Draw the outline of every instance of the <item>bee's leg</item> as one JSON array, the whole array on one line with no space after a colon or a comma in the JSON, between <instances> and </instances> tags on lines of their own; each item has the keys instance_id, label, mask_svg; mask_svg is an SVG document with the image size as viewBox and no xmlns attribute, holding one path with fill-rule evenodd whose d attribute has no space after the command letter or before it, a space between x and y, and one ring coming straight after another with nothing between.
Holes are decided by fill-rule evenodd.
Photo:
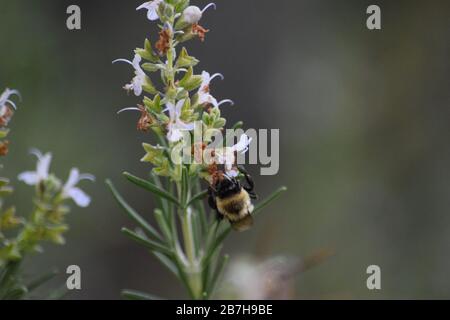
<instances>
[{"instance_id":1,"label":"bee's leg","mask_svg":"<svg viewBox=\"0 0 450 320\"><path fill-rule=\"evenodd\" d=\"M209 193L208 199L208 203L211 208L212 209L216 212L216 216L217 220L221 220L223 219L223 215L219 213L217 206L213 189L210 186L208 189L208 195Z\"/></svg>"},{"instance_id":2,"label":"bee's leg","mask_svg":"<svg viewBox=\"0 0 450 320\"><path fill-rule=\"evenodd\" d=\"M255 200L259 198L258 197L256 193L252 191L247 191L251 199Z\"/></svg>"},{"instance_id":3,"label":"bee's leg","mask_svg":"<svg viewBox=\"0 0 450 320\"><path fill-rule=\"evenodd\" d=\"M210 186L208 189L208 203L211 208L212 209L217 211L217 207L215 197L214 192Z\"/></svg>"},{"instance_id":4,"label":"bee's leg","mask_svg":"<svg viewBox=\"0 0 450 320\"><path fill-rule=\"evenodd\" d=\"M244 176L248 185L249 186L243 186L244 190L246 190L249 194L252 199L257 199L257 195L256 194L253 190L254 190L254 184L253 180L250 175L243 166L239 166L239 170Z\"/></svg>"}]
</instances>

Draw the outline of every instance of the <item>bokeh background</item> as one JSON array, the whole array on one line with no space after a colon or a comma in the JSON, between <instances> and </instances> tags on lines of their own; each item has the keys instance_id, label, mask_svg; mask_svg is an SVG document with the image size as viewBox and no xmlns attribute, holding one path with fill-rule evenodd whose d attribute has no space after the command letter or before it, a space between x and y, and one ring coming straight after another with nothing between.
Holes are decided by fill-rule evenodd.
<instances>
[{"instance_id":1,"label":"bokeh background","mask_svg":"<svg viewBox=\"0 0 450 320\"><path fill-rule=\"evenodd\" d=\"M450 298L450 165L450 90L450 1L375 1L382 9L382 31L368 31L365 24L368 1L219 0L217 11L209 11L201 23L211 30L205 43L189 42L189 52L201 60L198 71L223 72L227 80L213 85L216 97L233 99L237 106L222 108L230 123L242 119L249 128L280 128L280 173L275 176L261 177L257 166L249 167L256 180L257 193L264 196L281 183L289 187L288 193L261 216L252 231L231 236L224 249L235 259L243 253L261 259L273 256L304 257L324 249L335 253L320 265L295 277L293 298L306 298ZM28 155L28 148L35 147L54 153L53 171L64 177L73 165L98 176L95 185L84 183L83 188L95 199L87 210L76 208L69 218L71 227L65 247L47 246L46 253L29 260L27 271L36 273L57 265L63 273L67 265L76 264L82 268L82 290L68 296L73 299L118 299L122 288L138 289L170 298L184 298L183 288L154 258L119 233L122 226L132 226L113 200L103 182L110 177L126 198L136 209L150 217L154 203L152 197L124 181L120 173L125 170L144 177L150 168L138 161L143 154L141 143L152 138L135 131L136 114L115 115L118 109L138 103L137 97L126 95L121 87L133 77L130 67L110 64L115 58L131 58L134 47L141 46L145 37L156 39L156 29L136 7L143 1L0 0L0 88L9 87L20 89L24 98L12 123L12 146L2 174L14 178L19 172L35 167L34 159ZM17 182L14 200L23 215L31 209L32 189ZM82 31L66 30L66 7L76 3L82 8ZM382 291L369 291L366 287L366 267L372 264L380 265L382 272ZM192 3L202 6L208 2L199 0Z\"/></svg>"}]
</instances>

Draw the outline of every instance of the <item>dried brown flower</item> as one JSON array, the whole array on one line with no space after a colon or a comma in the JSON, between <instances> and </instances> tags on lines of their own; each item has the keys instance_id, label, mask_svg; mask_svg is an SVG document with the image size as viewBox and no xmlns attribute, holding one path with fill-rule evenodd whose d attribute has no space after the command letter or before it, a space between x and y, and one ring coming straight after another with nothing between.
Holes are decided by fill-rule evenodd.
<instances>
[{"instance_id":1,"label":"dried brown flower","mask_svg":"<svg viewBox=\"0 0 450 320\"><path fill-rule=\"evenodd\" d=\"M143 132L147 132L152 124L154 123L154 119L144 106L140 105L139 104L139 109L141 113L141 117L139 119L137 124L137 128L138 130Z\"/></svg>"},{"instance_id":2,"label":"dried brown flower","mask_svg":"<svg viewBox=\"0 0 450 320\"><path fill-rule=\"evenodd\" d=\"M0 156L6 156L8 154L9 150L9 141L3 141L1 142L0 143Z\"/></svg>"},{"instance_id":3,"label":"dried brown flower","mask_svg":"<svg viewBox=\"0 0 450 320\"><path fill-rule=\"evenodd\" d=\"M200 41L204 42L206 33L210 31L209 30L204 28L198 24L197 23L192 25L192 33L198 36L200 40Z\"/></svg>"},{"instance_id":4,"label":"dried brown flower","mask_svg":"<svg viewBox=\"0 0 450 320\"><path fill-rule=\"evenodd\" d=\"M156 42L155 46L158 51L160 55L165 55L168 51L170 48L170 43L171 35L169 30L167 29L163 29L163 30L159 32L159 40Z\"/></svg>"}]
</instances>

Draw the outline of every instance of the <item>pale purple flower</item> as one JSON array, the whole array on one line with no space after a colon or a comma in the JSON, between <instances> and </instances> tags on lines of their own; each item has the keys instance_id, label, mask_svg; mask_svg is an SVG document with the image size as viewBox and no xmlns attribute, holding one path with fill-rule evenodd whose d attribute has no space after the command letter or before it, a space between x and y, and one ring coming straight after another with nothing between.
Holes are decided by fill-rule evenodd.
<instances>
[{"instance_id":1,"label":"pale purple flower","mask_svg":"<svg viewBox=\"0 0 450 320\"><path fill-rule=\"evenodd\" d=\"M20 100L20 94L17 90L13 90L8 88L6 88L4 92L0 95L0 117L4 115L6 113L8 104L12 106L15 109L17 109L16 104L9 98L14 95L15 95L19 97Z\"/></svg>"},{"instance_id":2,"label":"pale purple flower","mask_svg":"<svg viewBox=\"0 0 450 320\"><path fill-rule=\"evenodd\" d=\"M138 10L144 9L148 10L147 12L147 16L148 20L153 21L158 20L159 18L157 11L159 6L163 1L164 0L152 0L154 1L149 1L144 3L135 9Z\"/></svg>"},{"instance_id":3,"label":"pale purple flower","mask_svg":"<svg viewBox=\"0 0 450 320\"><path fill-rule=\"evenodd\" d=\"M119 62L123 62L132 65L135 70L135 76L132 80L131 83L125 85L124 88L125 89L129 91L133 91L136 96L140 96L142 93L146 80L146 75L142 68L141 69L140 63L142 59L140 55L136 54L134 57L133 61L131 61L124 59L118 59L113 61L113 63Z\"/></svg>"},{"instance_id":4,"label":"pale purple flower","mask_svg":"<svg viewBox=\"0 0 450 320\"><path fill-rule=\"evenodd\" d=\"M166 103L166 109L163 111L169 111L169 116L170 120L168 126L168 132L167 137L170 142L176 142L180 141L183 137L183 131L189 131L194 130L196 124L192 123L185 123L180 119L182 111L183 106L185 102L184 99L177 102L176 105L170 102Z\"/></svg>"},{"instance_id":5,"label":"pale purple flower","mask_svg":"<svg viewBox=\"0 0 450 320\"><path fill-rule=\"evenodd\" d=\"M238 176L239 172L235 167L236 157L236 153L240 153L243 154L247 152L249 148L250 143L252 142L252 138L248 137L245 133L240 138L238 143L231 147L220 148L215 150L215 159L218 164L223 164L225 167L225 173L230 177L234 177Z\"/></svg>"},{"instance_id":6,"label":"pale purple flower","mask_svg":"<svg viewBox=\"0 0 450 320\"><path fill-rule=\"evenodd\" d=\"M215 74L211 76L209 72L203 71L201 76L202 78L202 82L200 87L198 91L198 95L199 97L198 102L200 105L205 104L210 104L215 107L218 107L223 104L226 103L234 104L232 100L227 99L220 102L210 94L210 85L211 81L218 77L222 79L223 80L224 78L222 74L218 73Z\"/></svg>"},{"instance_id":7,"label":"pale purple flower","mask_svg":"<svg viewBox=\"0 0 450 320\"><path fill-rule=\"evenodd\" d=\"M35 149L31 149L30 153L36 156L38 160L36 167L36 171L29 171L21 173L18 177L19 181L23 181L25 183L29 185L38 185L40 182L45 181L49 178L49 169L52 157L51 153L42 154L39 150Z\"/></svg>"},{"instance_id":8,"label":"pale purple flower","mask_svg":"<svg viewBox=\"0 0 450 320\"><path fill-rule=\"evenodd\" d=\"M83 207L87 207L90 203L91 199L87 194L76 186L80 181L85 180L95 181L95 177L90 174L81 174L77 168L72 168L68 179L64 186L63 185L62 196L64 198L71 198L78 206Z\"/></svg>"}]
</instances>

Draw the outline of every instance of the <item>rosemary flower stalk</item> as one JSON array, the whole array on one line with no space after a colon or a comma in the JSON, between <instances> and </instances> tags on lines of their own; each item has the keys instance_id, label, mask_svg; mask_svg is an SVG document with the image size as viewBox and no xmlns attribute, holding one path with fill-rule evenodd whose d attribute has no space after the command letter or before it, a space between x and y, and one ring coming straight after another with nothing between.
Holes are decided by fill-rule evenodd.
<instances>
[{"instance_id":1,"label":"rosemary flower stalk","mask_svg":"<svg viewBox=\"0 0 450 320\"><path fill-rule=\"evenodd\" d=\"M14 191L9 185L9 179L0 178L0 299L20 299L25 297L33 290L52 278L55 274L54 271L25 284L21 272L21 265L25 257L30 254L42 252L42 243L49 242L61 245L65 242L63 235L68 229L65 218L69 211L66 201L70 199L83 208L89 205L90 199L82 190L76 187L77 182L85 179L94 180L93 176L86 174L79 174L78 169L73 168L65 184L49 171L52 154L43 154L38 150L34 149L30 152L38 158L36 170L25 172L19 175L19 180L35 187L35 193L33 211L27 219L16 214L15 206L5 207L5 197ZM13 115L12 108L16 108L14 102L10 100L10 95L18 95L17 91L7 89L4 94L0 96L0 130L1 138L5 138L8 131L6 127ZM0 144L5 152L0 154L6 156L8 144L3 140Z\"/></svg>"},{"instance_id":2,"label":"rosemary flower stalk","mask_svg":"<svg viewBox=\"0 0 450 320\"><path fill-rule=\"evenodd\" d=\"M207 299L212 296L229 256L219 255L223 242L231 230L230 224L216 218L216 213L208 214L204 204L208 191L201 188L203 184L210 188L220 179L240 179L241 175L236 162L236 153L245 153L252 140L244 134L234 146L213 146L213 137L225 130L226 120L222 117L220 108L234 103L228 99L218 100L210 93L213 80L224 77L220 74L211 74L205 71L197 75L193 68L199 64L199 60L189 54L187 49L181 45L190 40L205 41L208 30L200 25L201 18L209 8L216 7L211 3L203 9L190 5L189 0L152 0L136 8L147 10L147 18L151 21L161 20L158 39L153 46L147 38L143 48L136 49L132 60L120 59L113 61L131 65L135 76L124 88L143 100L135 107L124 108L118 112L137 111L140 115L137 126L138 130L156 136L157 144L143 143L145 154L141 161L152 164L150 179L142 179L125 172L125 177L134 184L155 194L158 206L153 212L158 228L151 225L148 220L134 210L121 196L109 180L107 183L117 201L129 216L140 227L134 230L123 228L123 233L146 248L182 282L192 299ZM284 191L284 186L264 200L247 207L253 216ZM200 153L200 160L191 162L176 161L176 155L183 150L195 157ZM122 293L126 298L145 299L154 297L138 291L126 290ZM206 161L202 156L206 150L210 150L211 161ZM201 131L201 142L195 141L195 131ZM232 129L240 129L243 123L238 123Z\"/></svg>"}]
</instances>

